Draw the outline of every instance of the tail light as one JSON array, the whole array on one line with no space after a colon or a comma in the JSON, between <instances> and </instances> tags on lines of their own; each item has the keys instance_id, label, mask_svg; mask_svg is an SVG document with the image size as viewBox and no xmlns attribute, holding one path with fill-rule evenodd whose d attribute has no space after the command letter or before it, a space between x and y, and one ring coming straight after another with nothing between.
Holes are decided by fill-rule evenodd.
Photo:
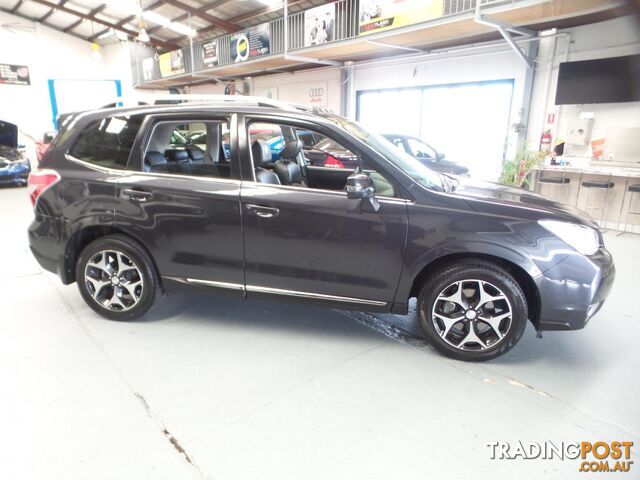
<instances>
[{"instance_id":1,"label":"tail light","mask_svg":"<svg viewBox=\"0 0 640 480\"><path fill-rule=\"evenodd\" d=\"M30 199L33 206L35 206L37 200L44 191L59 181L61 177L55 170L47 169L37 169L30 172L28 179L28 190Z\"/></svg>"},{"instance_id":2,"label":"tail light","mask_svg":"<svg viewBox=\"0 0 640 480\"><path fill-rule=\"evenodd\" d=\"M324 165L325 167L338 168L344 168L344 164L338 159L331 155L326 155Z\"/></svg>"}]
</instances>

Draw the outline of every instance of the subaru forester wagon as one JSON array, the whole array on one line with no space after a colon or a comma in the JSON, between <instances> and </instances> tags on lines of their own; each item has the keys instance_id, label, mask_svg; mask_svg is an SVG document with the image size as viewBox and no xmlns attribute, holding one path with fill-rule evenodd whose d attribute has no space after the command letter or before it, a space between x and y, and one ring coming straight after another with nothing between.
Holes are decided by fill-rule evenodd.
<instances>
[{"instance_id":1,"label":"subaru forester wagon","mask_svg":"<svg viewBox=\"0 0 640 480\"><path fill-rule=\"evenodd\" d=\"M614 265L596 224L584 213L525 190L437 174L383 138L338 115L254 101L123 107L75 114L61 130L39 167L29 177L29 189L36 216L29 228L30 248L40 264L67 284L77 282L82 297L92 309L110 320L133 320L148 311L159 293L186 287L225 291L243 298L274 296L347 309L407 314L410 298L417 297L417 314L427 339L441 353L462 360L487 360L505 353L519 341L529 320L537 330L579 330L600 309L614 281ZM328 138L358 159L357 167L319 166L308 163L298 132L312 132L320 139ZM285 138L275 161L265 131ZM198 131L198 146L175 140L187 138Z\"/></svg>"}]
</instances>

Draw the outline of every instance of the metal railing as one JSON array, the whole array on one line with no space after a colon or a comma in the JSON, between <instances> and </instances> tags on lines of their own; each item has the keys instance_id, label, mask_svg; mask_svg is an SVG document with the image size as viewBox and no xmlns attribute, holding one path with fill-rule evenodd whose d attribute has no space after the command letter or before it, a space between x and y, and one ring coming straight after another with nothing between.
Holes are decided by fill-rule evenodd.
<instances>
[{"instance_id":1,"label":"metal railing","mask_svg":"<svg viewBox=\"0 0 640 480\"><path fill-rule=\"evenodd\" d=\"M184 69L186 73L196 73L233 63L231 55L231 45L233 34L228 34L214 39L203 40L182 48L184 63ZM357 37L359 33L359 0L339 0L334 3L335 7L334 38L329 43L339 42ZM305 43L305 10L288 16L288 35L287 52L293 52L309 47ZM285 54L284 30L284 18L279 18L269 22L270 42L269 53L262 56ZM443 0L443 17L458 15L472 12L476 7L476 0ZM205 64L203 56L203 44L213 41L217 42L217 61L213 64ZM142 65L142 59L138 59L134 66L134 82L143 84ZM522 0L480 0L481 5L516 4ZM154 68L151 81L163 78L158 68Z\"/></svg>"}]
</instances>

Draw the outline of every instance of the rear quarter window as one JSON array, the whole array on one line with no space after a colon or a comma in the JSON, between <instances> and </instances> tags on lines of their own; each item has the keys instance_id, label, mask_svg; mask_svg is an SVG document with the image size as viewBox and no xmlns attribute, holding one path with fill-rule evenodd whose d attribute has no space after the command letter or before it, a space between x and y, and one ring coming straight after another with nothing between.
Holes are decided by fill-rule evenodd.
<instances>
[{"instance_id":1,"label":"rear quarter window","mask_svg":"<svg viewBox=\"0 0 640 480\"><path fill-rule=\"evenodd\" d=\"M133 143L140 128L142 120L142 116L113 116L103 118L88 124L78 136L69 151L70 155L78 159L107 168L122 169L126 167Z\"/></svg>"}]
</instances>

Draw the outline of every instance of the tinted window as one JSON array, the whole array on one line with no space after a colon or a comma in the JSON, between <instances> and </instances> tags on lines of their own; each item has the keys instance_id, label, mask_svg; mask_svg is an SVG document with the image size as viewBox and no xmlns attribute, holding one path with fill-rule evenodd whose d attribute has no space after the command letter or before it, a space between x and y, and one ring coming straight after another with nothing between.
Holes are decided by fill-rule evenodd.
<instances>
[{"instance_id":1,"label":"tinted window","mask_svg":"<svg viewBox=\"0 0 640 480\"><path fill-rule=\"evenodd\" d=\"M409 137L407 141L411 150L410 154L411 153L414 157L428 159L435 158L435 153L432 148L423 142L417 139Z\"/></svg>"},{"instance_id":2,"label":"tinted window","mask_svg":"<svg viewBox=\"0 0 640 480\"><path fill-rule=\"evenodd\" d=\"M78 137L69 152L75 158L108 168L125 168L128 160L132 145L139 130L142 119L140 116L115 116L101 119L88 125Z\"/></svg>"},{"instance_id":3,"label":"tinted window","mask_svg":"<svg viewBox=\"0 0 640 480\"><path fill-rule=\"evenodd\" d=\"M145 150L143 167L146 172L220 178L237 178L231 171L229 136L229 126L227 121L181 122L162 121L153 126L153 132Z\"/></svg>"}]
</instances>

